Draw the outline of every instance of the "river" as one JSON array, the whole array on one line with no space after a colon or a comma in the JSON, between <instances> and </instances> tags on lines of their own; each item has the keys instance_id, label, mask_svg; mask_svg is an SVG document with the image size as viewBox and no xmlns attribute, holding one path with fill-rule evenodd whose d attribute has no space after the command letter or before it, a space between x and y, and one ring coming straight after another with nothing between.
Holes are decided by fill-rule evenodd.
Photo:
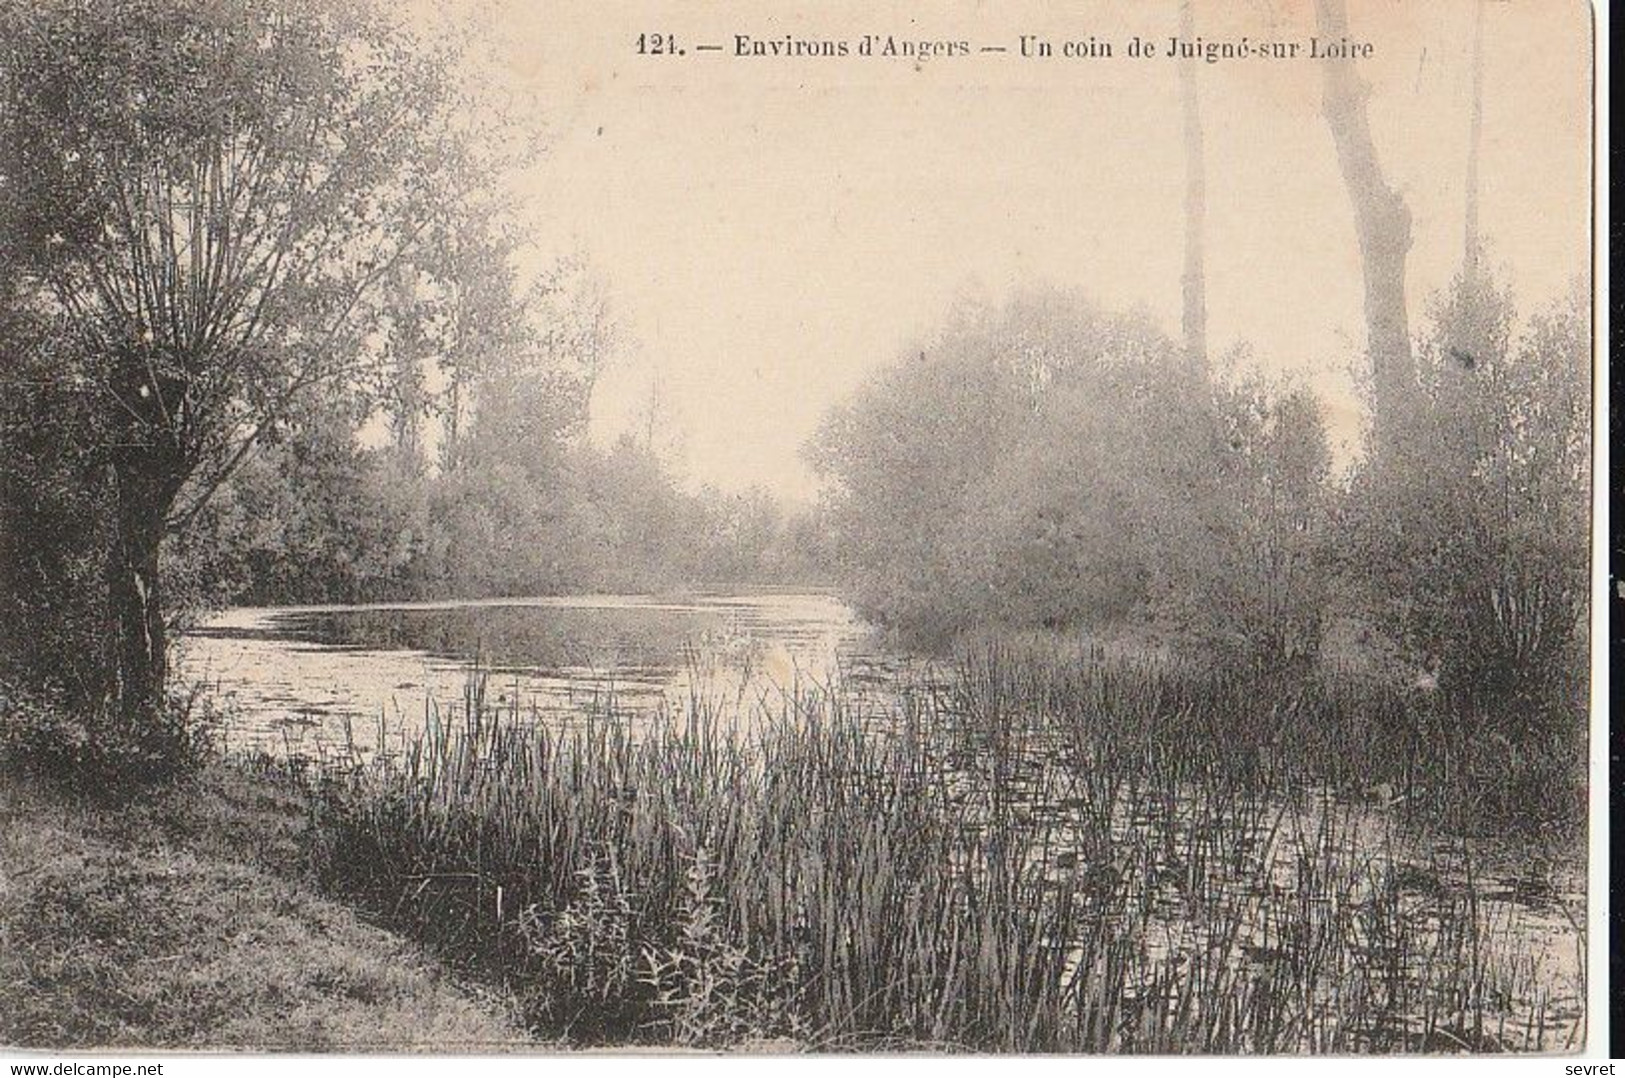
<instances>
[{"instance_id":1,"label":"river","mask_svg":"<svg viewBox=\"0 0 1625 1078\"><path fill-rule=\"evenodd\" d=\"M484 672L487 698L550 722L568 723L605 713L635 720L694 690L743 697L840 682L848 691L880 687L905 660L876 646L873 632L844 604L825 594L764 589L677 597L608 595L366 605L230 609L183 636L175 663L180 679L205 689L224 714L223 740L229 749L300 753L347 743L365 751L421 728L430 709L461 701L472 673Z\"/></svg>"}]
</instances>

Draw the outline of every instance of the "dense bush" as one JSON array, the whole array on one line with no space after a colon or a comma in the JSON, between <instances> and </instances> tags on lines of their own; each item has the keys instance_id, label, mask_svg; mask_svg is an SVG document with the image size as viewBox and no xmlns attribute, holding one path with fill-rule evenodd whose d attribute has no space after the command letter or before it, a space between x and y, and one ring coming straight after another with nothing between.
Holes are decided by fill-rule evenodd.
<instances>
[{"instance_id":1,"label":"dense bush","mask_svg":"<svg viewBox=\"0 0 1625 1078\"><path fill-rule=\"evenodd\" d=\"M38 692L0 682L0 763L20 767L63 787L116 801L156 784L180 780L196 773L211 755L213 725L206 702L193 695L173 695L156 722L134 724L107 701L68 706L60 689L49 685Z\"/></svg>"},{"instance_id":2,"label":"dense bush","mask_svg":"<svg viewBox=\"0 0 1625 1078\"><path fill-rule=\"evenodd\" d=\"M685 491L658 456L627 438L606 449L575 438L562 438L541 461L494 447L432 470L403 459L392 446L365 448L357 441L355 419L312 418L291 428L283 440L268 446L222 486L191 528L169 539L169 589L190 606L227 603L272 604L509 596L594 591L647 591L706 584L805 583L825 577L819 528L810 515L787 512L766 492Z\"/></svg>"},{"instance_id":3,"label":"dense bush","mask_svg":"<svg viewBox=\"0 0 1625 1078\"><path fill-rule=\"evenodd\" d=\"M88 387L56 376L63 367L73 368L72 358L49 322L22 309L0 293L0 372L4 377L4 392L0 392L0 680L37 692L51 687L70 707L102 700L108 690L105 659L107 619L102 583L109 537L105 521L110 502L105 473L92 449L99 437L97 417L82 406Z\"/></svg>"},{"instance_id":4,"label":"dense bush","mask_svg":"<svg viewBox=\"0 0 1625 1078\"><path fill-rule=\"evenodd\" d=\"M1004 311L962 314L933 344L878 376L829 419L810 451L814 462L836 486L836 545L850 592L864 614L912 635L940 641L974 625L1098 630L1127 623L1188 641L1219 657L1276 663L1314 653L1318 644L1329 454L1317 406L1308 394L1215 375L1141 317L1110 317L1065 294L1021 297Z\"/></svg>"}]
</instances>

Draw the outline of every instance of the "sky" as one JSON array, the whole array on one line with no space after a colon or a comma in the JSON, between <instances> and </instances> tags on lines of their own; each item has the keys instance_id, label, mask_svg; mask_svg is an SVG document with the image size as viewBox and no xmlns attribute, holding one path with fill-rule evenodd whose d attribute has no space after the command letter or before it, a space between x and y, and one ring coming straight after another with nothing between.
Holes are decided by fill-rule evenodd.
<instances>
[{"instance_id":1,"label":"sky","mask_svg":"<svg viewBox=\"0 0 1625 1078\"><path fill-rule=\"evenodd\" d=\"M601 439L647 424L652 400L658 440L691 481L735 489L758 484L792 501L814 497L818 481L800 454L822 417L875 371L918 348L963 301L998 304L1023 287L1075 288L1105 309L1144 311L1174 335L1179 329L1184 177L1176 61L1127 57L1125 44L1136 35L1163 49L1177 25L1177 5L1157 0L1067 3L691 3L486 0L474 15L490 32L489 65L546 134L547 153L516 185L538 259L580 257L618 325L617 348L594 393L593 432ZM1247 346L1250 365L1315 387L1337 438L1351 444L1361 421L1349 374L1363 345L1362 281L1352 214L1320 108L1320 61L1246 59L1198 65L1207 172L1207 299L1211 353ZM1574 0L1486 0L1481 219L1490 259L1526 309L1561 297L1590 264L1590 9ZM1414 215L1408 280L1413 330L1461 261L1474 0L1348 0L1351 35L1374 48L1356 67L1371 87L1370 118L1381 164ZM1211 41L1308 41L1315 27L1311 0L1197 0L1196 31ZM967 40L972 54L928 59L735 57L735 34L757 38ZM685 56L638 56L639 33L674 34ZM1114 45L1112 59L1066 59L1061 45L1091 38ZM1051 42L1056 54L1044 60L1018 55L1022 33Z\"/></svg>"}]
</instances>

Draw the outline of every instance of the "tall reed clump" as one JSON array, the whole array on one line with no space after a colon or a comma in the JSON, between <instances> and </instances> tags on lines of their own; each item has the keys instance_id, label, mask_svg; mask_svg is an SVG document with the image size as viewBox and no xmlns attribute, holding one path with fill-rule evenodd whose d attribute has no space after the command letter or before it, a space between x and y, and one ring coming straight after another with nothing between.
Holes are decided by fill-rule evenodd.
<instances>
[{"instance_id":1,"label":"tall reed clump","mask_svg":"<svg viewBox=\"0 0 1625 1078\"><path fill-rule=\"evenodd\" d=\"M1524 1007L1538 978L1524 938L1497 925L1456 863L1421 863L1398 848L1395 816L1339 796L1339 785L1405 781L1403 743L1356 746L1306 724L1287 706L1262 704L1240 681L1183 677L1121 667L1051 667L991 650L876 707L832 688L722 703L697 690L658 718L631 721L593 712L568 728L550 727L513 705L490 707L476 678L458 708L427 714L425 729L398 753L334 760L307 772L325 882L391 924L516 991L538 1033L570 1042L734 1046L773 1039L819 1049L957 1048L994 1051L1286 1052L1552 1046L1545 1016ZM1307 773L1314 760L1346 751L1349 773L1327 783Z\"/></svg>"},{"instance_id":2,"label":"tall reed clump","mask_svg":"<svg viewBox=\"0 0 1625 1078\"><path fill-rule=\"evenodd\" d=\"M682 713L637 730L593 719L562 733L486 709L476 689L455 721L436 722L397 759L321 771L318 802L327 882L448 953L500 971L523 991L537 1026L582 1043L621 1040L715 1045L776 1036L819 1045L953 1044L1031 1051L1055 1043L1064 1014L1060 975L1076 925L1071 893L1048 886L1035 852L1042 838L980 815L986 807L951 790L928 716L915 707L880 737L826 694L792 695L744 735L727 728L716 709L696 696Z\"/></svg>"}]
</instances>

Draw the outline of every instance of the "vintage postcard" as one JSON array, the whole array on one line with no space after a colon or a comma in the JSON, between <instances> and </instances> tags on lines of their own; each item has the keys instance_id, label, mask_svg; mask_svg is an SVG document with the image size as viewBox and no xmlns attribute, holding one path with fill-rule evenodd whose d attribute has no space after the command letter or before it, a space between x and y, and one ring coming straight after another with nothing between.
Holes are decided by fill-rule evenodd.
<instances>
[{"instance_id":1,"label":"vintage postcard","mask_svg":"<svg viewBox=\"0 0 1625 1078\"><path fill-rule=\"evenodd\" d=\"M1231 1056L1597 1055L1606 1051L1592 706L1595 395L1595 11L1572 0L1087 0L1081 3L465 0L0 0L0 1046L21 1061L261 1053Z\"/></svg>"}]
</instances>

